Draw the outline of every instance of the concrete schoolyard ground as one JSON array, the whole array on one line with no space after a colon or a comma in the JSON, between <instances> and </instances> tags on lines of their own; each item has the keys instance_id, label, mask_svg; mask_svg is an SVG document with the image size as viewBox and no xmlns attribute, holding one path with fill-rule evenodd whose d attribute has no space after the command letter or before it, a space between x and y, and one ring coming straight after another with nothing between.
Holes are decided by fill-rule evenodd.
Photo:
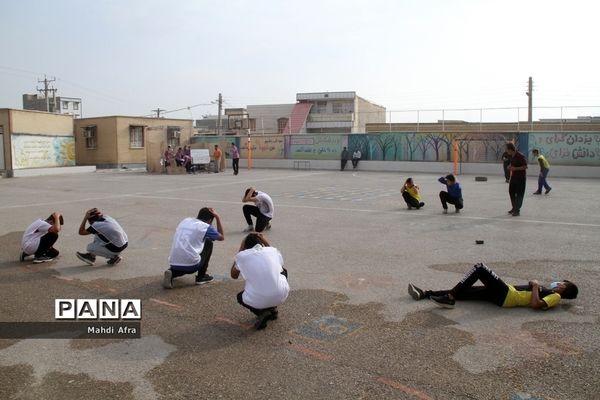
<instances>
[{"instance_id":1,"label":"concrete schoolyard ground","mask_svg":"<svg viewBox=\"0 0 600 400\"><path fill-rule=\"evenodd\" d=\"M432 174L412 174L426 204L422 210L408 210L398 192L408 174L345 171L241 170L240 174L154 175L132 171L102 171L77 175L0 179L0 321L53 321L55 298L140 298L143 305L142 338L124 340L0 339L0 399L372 399L597 399L600 392L600 311L596 301L600 296L600 181L548 177L553 189L549 195L533 196L537 181L529 179L521 217L509 216L508 185L499 174L479 183L470 175L460 176L466 206L460 214L443 215L437 192L444 188ZM248 185L269 193L275 202L275 215L267 239L283 253L292 292L275 320L263 332L252 329L253 315L235 302L244 282L229 279L229 269L243 235L242 196ZM534 278L544 282L566 278L580 287L579 297L546 312L529 309L503 309L488 303L461 302L452 310L438 308L428 300L416 302L407 294L408 282L430 289L451 288L475 262L485 262L509 283L519 284ZM213 283L195 287L191 274L177 280L174 290L164 290L161 285L174 229L183 217L194 216L203 205L215 208L223 219L225 242L216 242L208 272L216 277ZM121 264L86 266L74 256L91 238L76 234L85 210L95 206L117 219L129 234L130 245ZM56 210L63 213L66 221L56 246L62 253L54 262L37 265L18 261L20 239L27 224Z\"/></svg>"}]
</instances>

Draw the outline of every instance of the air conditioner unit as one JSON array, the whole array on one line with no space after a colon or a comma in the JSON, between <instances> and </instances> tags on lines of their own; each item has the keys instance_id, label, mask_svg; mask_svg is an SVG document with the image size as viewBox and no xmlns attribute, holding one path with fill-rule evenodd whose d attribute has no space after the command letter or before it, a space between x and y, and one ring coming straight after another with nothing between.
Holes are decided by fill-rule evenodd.
<instances>
[{"instance_id":1,"label":"air conditioner unit","mask_svg":"<svg viewBox=\"0 0 600 400\"><path fill-rule=\"evenodd\" d=\"M179 138L180 136L180 131L174 131L173 134L173 138Z\"/></svg>"}]
</instances>

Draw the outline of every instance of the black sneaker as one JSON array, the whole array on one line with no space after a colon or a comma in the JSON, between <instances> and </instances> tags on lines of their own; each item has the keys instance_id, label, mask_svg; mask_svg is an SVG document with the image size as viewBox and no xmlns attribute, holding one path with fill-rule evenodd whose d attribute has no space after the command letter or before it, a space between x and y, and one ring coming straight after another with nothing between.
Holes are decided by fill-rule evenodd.
<instances>
[{"instance_id":1,"label":"black sneaker","mask_svg":"<svg viewBox=\"0 0 600 400\"><path fill-rule=\"evenodd\" d=\"M94 264L96 257L93 255L89 253L84 253L76 252L76 256L82 261L86 263L91 266L92 265Z\"/></svg>"},{"instance_id":2,"label":"black sneaker","mask_svg":"<svg viewBox=\"0 0 600 400\"><path fill-rule=\"evenodd\" d=\"M200 285L205 284L211 282L214 278L211 276L207 274L206 274L201 277L199 277L197 276L195 281L196 285Z\"/></svg>"},{"instance_id":3,"label":"black sneaker","mask_svg":"<svg viewBox=\"0 0 600 400\"><path fill-rule=\"evenodd\" d=\"M425 298L425 294L423 290L410 283L408 286L408 292L411 297L416 301L421 300Z\"/></svg>"},{"instance_id":4,"label":"black sneaker","mask_svg":"<svg viewBox=\"0 0 600 400\"><path fill-rule=\"evenodd\" d=\"M541 191L536 191L532 193L535 195L541 195Z\"/></svg>"},{"instance_id":5,"label":"black sneaker","mask_svg":"<svg viewBox=\"0 0 600 400\"><path fill-rule=\"evenodd\" d=\"M33 260L33 262L34 264L38 264L46 262L53 261L53 258L46 256L43 256L39 257L35 257Z\"/></svg>"},{"instance_id":6,"label":"black sneaker","mask_svg":"<svg viewBox=\"0 0 600 400\"><path fill-rule=\"evenodd\" d=\"M420 202L419 205L419 207L424 207L425 203L424 202Z\"/></svg>"},{"instance_id":7,"label":"black sneaker","mask_svg":"<svg viewBox=\"0 0 600 400\"><path fill-rule=\"evenodd\" d=\"M550 188L546 190L545 193L546 195L553 189L551 188Z\"/></svg>"},{"instance_id":8,"label":"black sneaker","mask_svg":"<svg viewBox=\"0 0 600 400\"><path fill-rule=\"evenodd\" d=\"M508 214L513 214L514 210L513 211L512 209L508 211Z\"/></svg>"},{"instance_id":9,"label":"black sneaker","mask_svg":"<svg viewBox=\"0 0 600 400\"><path fill-rule=\"evenodd\" d=\"M439 306L450 309L454 308L455 302L455 300L451 299L450 299L448 295L445 295L441 296L430 296L430 300L432 301Z\"/></svg>"},{"instance_id":10,"label":"black sneaker","mask_svg":"<svg viewBox=\"0 0 600 400\"><path fill-rule=\"evenodd\" d=\"M264 311L258 316L257 317L257 321L255 322L254 327L258 330L262 330L266 328L267 327L267 323L271 318L272 313L269 311Z\"/></svg>"},{"instance_id":11,"label":"black sneaker","mask_svg":"<svg viewBox=\"0 0 600 400\"><path fill-rule=\"evenodd\" d=\"M512 215L513 217L520 216L520 211L513 211Z\"/></svg>"},{"instance_id":12,"label":"black sneaker","mask_svg":"<svg viewBox=\"0 0 600 400\"><path fill-rule=\"evenodd\" d=\"M122 261L122 257L118 255L113 256L115 257L110 258L107 262L108 265L115 265Z\"/></svg>"}]
</instances>

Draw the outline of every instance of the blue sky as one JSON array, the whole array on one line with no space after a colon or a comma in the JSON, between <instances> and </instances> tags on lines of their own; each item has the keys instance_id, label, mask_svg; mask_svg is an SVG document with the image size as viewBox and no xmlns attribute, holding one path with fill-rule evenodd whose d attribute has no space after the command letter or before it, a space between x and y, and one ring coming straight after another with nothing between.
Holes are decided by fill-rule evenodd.
<instances>
[{"instance_id":1,"label":"blue sky","mask_svg":"<svg viewBox=\"0 0 600 400\"><path fill-rule=\"evenodd\" d=\"M169 115L181 118L196 118L217 112L213 102L221 92L228 107L295 102L296 92L355 90L359 95L392 110L510 107L527 107L526 86L529 75L534 79L534 106L599 106L577 114L600 115L600 56L598 49L600 2L591 0L553 1L424 0L386 1L377 0L233 1L83 1L60 0L48 1L4 0L0 12L0 34L3 43L0 64L0 107L21 108L21 94L35 92L38 77L57 77L58 95L82 97L84 116L113 115L149 115L155 107L171 110L199 104L207 104Z\"/></svg>"}]
</instances>

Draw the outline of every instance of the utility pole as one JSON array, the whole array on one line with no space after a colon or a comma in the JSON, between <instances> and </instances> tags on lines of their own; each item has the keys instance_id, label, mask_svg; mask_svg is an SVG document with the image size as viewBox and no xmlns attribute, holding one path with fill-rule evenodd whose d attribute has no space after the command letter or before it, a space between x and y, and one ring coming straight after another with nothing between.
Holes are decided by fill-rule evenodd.
<instances>
[{"instance_id":1,"label":"utility pole","mask_svg":"<svg viewBox=\"0 0 600 400\"><path fill-rule=\"evenodd\" d=\"M160 112L162 111L166 111L166 110L158 108L154 110L150 110L153 112L156 112L157 116L157 118L160 118Z\"/></svg>"},{"instance_id":2,"label":"utility pole","mask_svg":"<svg viewBox=\"0 0 600 400\"><path fill-rule=\"evenodd\" d=\"M45 97L46 103L46 111L48 112L50 111L49 102L49 97L48 92L52 91L56 91L57 90L53 88L49 88L49 83L56 81L56 78L49 80L46 77L46 75L44 75L44 80L39 80L38 78L38 83L44 83L44 89L39 89L36 87L37 91L42 92L43 92Z\"/></svg>"},{"instance_id":3,"label":"utility pole","mask_svg":"<svg viewBox=\"0 0 600 400\"><path fill-rule=\"evenodd\" d=\"M533 100L533 84L532 77L529 77L528 84L528 90L526 93L528 97L528 123L531 125L533 122L532 110Z\"/></svg>"},{"instance_id":4,"label":"utility pole","mask_svg":"<svg viewBox=\"0 0 600 400\"><path fill-rule=\"evenodd\" d=\"M223 94L219 93L218 100L218 111L217 130L217 135L221 135L221 131L222 119L221 115L222 111L222 95Z\"/></svg>"}]
</instances>

